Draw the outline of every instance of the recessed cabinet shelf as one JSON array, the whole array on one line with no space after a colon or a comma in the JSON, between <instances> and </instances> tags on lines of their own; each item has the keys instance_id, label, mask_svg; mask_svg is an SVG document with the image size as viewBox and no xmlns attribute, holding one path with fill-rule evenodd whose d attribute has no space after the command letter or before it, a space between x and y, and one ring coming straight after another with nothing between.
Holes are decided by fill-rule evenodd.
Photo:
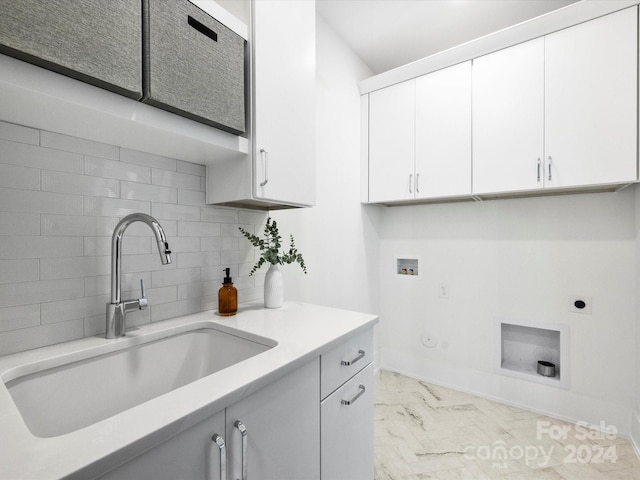
<instances>
[{"instance_id":1,"label":"recessed cabinet shelf","mask_svg":"<svg viewBox=\"0 0 640 480\"><path fill-rule=\"evenodd\" d=\"M569 388L568 326L559 324L549 325L525 324L508 320L496 320L494 348L495 362L495 372L501 374L525 380L557 387ZM549 362L555 365L555 375L550 377L540 375L537 371L539 361Z\"/></svg>"}]
</instances>

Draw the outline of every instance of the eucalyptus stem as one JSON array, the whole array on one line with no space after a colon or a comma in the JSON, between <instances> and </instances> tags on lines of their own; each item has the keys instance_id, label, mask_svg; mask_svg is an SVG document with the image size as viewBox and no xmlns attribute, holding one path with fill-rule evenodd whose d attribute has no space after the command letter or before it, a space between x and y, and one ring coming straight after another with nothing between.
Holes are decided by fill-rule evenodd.
<instances>
[{"instance_id":1,"label":"eucalyptus stem","mask_svg":"<svg viewBox=\"0 0 640 480\"><path fill-rule=\"evenodd\" d=\"M278 264L281 265L294 263L298 263L306 275L307 273L307 268L302 255L298 251L296 247L293 235L290 235L289 251L281 251L282 245L282 239L279 233L277 222L269 217L265 226L264 231L263 238L253 234L240 227L238 228L246 238L250 241L252 245L260 250L261 254L259 259L250 272L250 276L266 263L274 265Z\"/></svg>"}]
</instances>

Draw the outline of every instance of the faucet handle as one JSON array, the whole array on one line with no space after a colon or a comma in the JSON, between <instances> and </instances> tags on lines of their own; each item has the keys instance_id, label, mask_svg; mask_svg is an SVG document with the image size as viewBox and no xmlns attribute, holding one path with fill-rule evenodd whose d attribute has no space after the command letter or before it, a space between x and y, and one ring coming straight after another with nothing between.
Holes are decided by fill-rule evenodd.
<instances>
[{"instance_id":1,"label":"faucet handle","mask_svg":"<svg viewBox=\"0 0 640 480\"><path fill-rule=\"evenodd\" d=\"M138 301L138 305L140 310L144 309L148 306L148 302L145 293L144 283L142 277L140 280L141 293L141 297Z\"/></svg>"}]
</instances>

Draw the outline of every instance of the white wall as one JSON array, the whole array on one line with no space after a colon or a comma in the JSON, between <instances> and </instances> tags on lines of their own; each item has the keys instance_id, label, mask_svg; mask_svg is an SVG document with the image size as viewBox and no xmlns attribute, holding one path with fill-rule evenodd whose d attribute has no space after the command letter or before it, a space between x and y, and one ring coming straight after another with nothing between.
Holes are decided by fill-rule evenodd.
<instances>
[{"instance_id":1,"label":"white wall","mask_svg":"<svg viewBox=\"0 0 640 480\"><path fill-rule=\"evenodd\" d=\"M634 187L617 193L591 194L391 208L383 210L381 233L381 339L383 367L442 384L496 398L564 418L598 424L603 421L629 434L630 402L635 377L636 291L636 240ZM570 331L570 388L566 390L494 374L494 323L496 317L538 323L567 324ZM420 281L394 276L393 265L397 254L414 254L421 257ZM568 312L568 297L575 294L591 297L593 310L591 315ZM423 346L419 338L425 331L438 338L438 344L433 350ZM444 300L437 295L440 282L449 285L450 297Z\"/></svg>"},{"instance_id":2,"label":"white wall","mask_svg":"<svg viewBox=\"0 0 640 480\"><path fill-rule=\"evenodd\" d=\"M296 265L286 266L283 270L285 289L285 299L301 301L366 312L376 313L378 309L378 243L377 226L378 208L360 205L360 97L356 82L373 74L319 16L317 22L317 62L316 145L317 190L316 206L310 209L272 212L272 217L278 221L283 238L288 239L289 232L293 234L298 248L305 258L309 272L306 276Z\"/></svg>"}]
</instances>

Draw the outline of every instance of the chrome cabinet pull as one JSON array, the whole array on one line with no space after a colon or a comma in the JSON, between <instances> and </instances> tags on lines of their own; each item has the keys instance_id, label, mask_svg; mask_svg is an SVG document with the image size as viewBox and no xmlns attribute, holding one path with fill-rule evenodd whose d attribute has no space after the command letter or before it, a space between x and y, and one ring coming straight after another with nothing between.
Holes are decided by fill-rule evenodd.
<instances>
[{"instance_id":1,"label":"chrome cabinet pull","mask_svg":"<svg viewBox=\"0 0 640 480\"><path fill-rule=\"evenodd\" d=\"M237 428L241 434L242 442L242 473L241 480L247 480L247 431L245 425L238 419L234 424L235 428Z\"/></svg>"},{"instance_id":2,"label":"chrome cabinet pull","mask_svg":"<svg viewBox=\"0 0 640 480\"><path fill-rule=\"evenodd\" d=\"M410 174L409 177L409 193L413 193L412 187L413 179L413 174Z\"/></svg>"},{"instance_id":3,"label":"chrome cabinet pull","mask_svg":"<svg viewBox=\"0 0 640 480\"><path fill-rule=\"evenodd\" d=\"M420 174L418 173L416 173L415 188L416 193L420 193L419 182L419 178Z\"/></svg>"},{"instance_id":4,"label":"chrome cabinet pull","mask_svg":"<svg viewBox=\"0 0 640 480\"><path fill-rule=\"evenodd\" d=\"M548 158L548 180L551 181L552 179L552 158L550 155Z\"/></svg>"},{"instance_id":5,"label":"chrome cabinet pull","mask_svg":"<svg viewBox=\"0 0 640 480\"><path fill-rule=\"evenodd\" d=\"M346 400L341 400L341 404L343 405L347 405L348 406L354 403L359 397L363 395L366 390L365 386L361 384L360 383L358 393L350 399Z\"/></svg>"},{"instance_id":6,"label":"chrome cabinet pull","mask_svg":"<svg viewBox=\"0 0 640 480\"><path fill-rule=\"evenodd\" d=\"M269 180L268 177L268 154L266 150L264 149L260 149L260 153L262 157L264 169L264 181L263 181L259 184L262 188L263 187L267 184Z\"/></svg>"},{"instance_id":7,"label":"chrome cabinet pull","mask_svg":"<svg viewBox=\"0 0 640 480\"><path fill-rule=\"evenodd\" d=\"M537 182L540 182L541 178L541 161L540 157L538 157L537 162Z\"/></svg>"},{"instance_id":8,"label":"chrome cabinet pull","mask_svg":"<svg viewBox=\"0 0 640 480\"><path fill-rule=\"evenodd\" d=\"M359 350L358 353L353 359L349 360L342 360L341 363L342 366L350 366L354 364L365 356L365 351L363 350Z\"/></svg>"},{"instance_id":9,"label":"chrome cabinet pull","mask_svg":"<svg viewBox=\"0 0 640 480\"><path fill-rule=\"evenodd\" d=\"M213 434L212 441L218 446L220 455L220 480L226 480L226 448L224 440L219 434Z\"/></svg>"}]
</instances>

